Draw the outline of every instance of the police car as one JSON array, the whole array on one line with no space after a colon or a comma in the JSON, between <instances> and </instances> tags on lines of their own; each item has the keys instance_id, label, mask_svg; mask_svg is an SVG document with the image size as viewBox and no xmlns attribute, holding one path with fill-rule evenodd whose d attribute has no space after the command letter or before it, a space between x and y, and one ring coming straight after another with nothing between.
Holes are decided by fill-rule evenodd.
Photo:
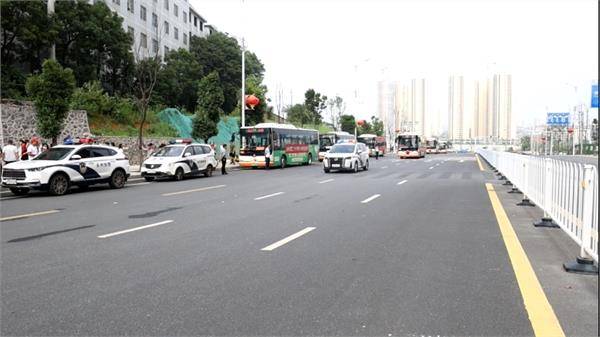
<instances>
[{"instance_id":1,"label":"police car","mask_svg":"<svg viewBox=\"0 0 600 337\"><path fill-rule=\"evenodd\" d=\"M130 174L128 158L116 148L100 145L75 145L58 145L42 153L30 160L20 161L5 165L2 170L1 185L9 188L15 195L26 195L31 189L46 190L53 195L64 195L73 184L84 188L93 184L108 183L111 188L123 188Z\"/></svg>"},{"instance_id":2,"label":"police car","mask_svg":"<svg viewBox=\"0 0 600 337\"><path fill-rule=\"evenodd\" d=\"M217 165L213 149L207 144L192 143L191 139L173 140L170 145L160 148L147 159L143 163L141 167L141 174L147 181L151 181L157 178L171 178L175 180L182 180L185 176L189 176L203 174L208 177L211 176Z\"/></svg>"}]
</instances>

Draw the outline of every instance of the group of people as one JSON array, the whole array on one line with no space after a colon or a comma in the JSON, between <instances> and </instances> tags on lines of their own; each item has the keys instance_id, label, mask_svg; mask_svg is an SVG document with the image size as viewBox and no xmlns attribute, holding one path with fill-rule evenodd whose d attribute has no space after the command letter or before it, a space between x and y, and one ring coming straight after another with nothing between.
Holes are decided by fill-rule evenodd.
<instances>
[{"instance_id":1,"label":"group of people","mask_svg":"<svg viewBox=\"0 0 600 337\"><path fill-rule=\"evenodd\" d=\"M40 139L36 137L33 137L29 140L25 139L21 139L19 144L15 144L14 139L8 139L7 143L2 147L1 152L1 158L2 164L7 164L18 161L23 160L28 160L33 158L42 152L46 151L50 146L46 143L41 143Z\"/></svg>"}]
</instances>

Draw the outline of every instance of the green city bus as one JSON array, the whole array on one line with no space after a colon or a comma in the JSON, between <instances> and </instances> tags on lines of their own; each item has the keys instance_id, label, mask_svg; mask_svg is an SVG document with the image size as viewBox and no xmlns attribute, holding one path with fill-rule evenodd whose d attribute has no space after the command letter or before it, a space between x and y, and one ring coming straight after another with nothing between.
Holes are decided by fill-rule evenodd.
<instances>
[{"instance_id":1,"label":"green city bus","mask_svg":"<svg viewBox=\"0 0 600 337\"><path fill-rule=\"evenodd\" d=\"M267 123L261 123L251 127L244 127L240 128L240 138L241 142L239 158L239 163L240 167L265 167L265 158L264 154L266 146L269 145L271 152L271 159L269 167L277 167L284 168L289 165L309 165L317 158L319 147L319 135L317 130L298 128L292 125L287 124Z\"/></svg>"}]
</instances>

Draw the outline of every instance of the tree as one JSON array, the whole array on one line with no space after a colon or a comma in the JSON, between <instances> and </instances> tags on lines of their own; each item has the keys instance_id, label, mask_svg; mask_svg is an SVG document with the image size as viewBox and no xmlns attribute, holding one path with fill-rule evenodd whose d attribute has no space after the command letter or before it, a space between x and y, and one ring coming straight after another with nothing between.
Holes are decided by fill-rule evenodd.
<instances>
[{"instance_id":1,"label":"tree","mask_svg":"<svg viewBox=\"0 0 600 337\"><path fill-rule=\"evenodd\" d=\"M196 114L193 125L192 136L198 139L202 139L206 141L211 137L217 134L218 131L216 126L223 114L222 106L225 99L223 91L221 87L219 74L215 71L202 78L198 86L198 101Z\"/></svg>"},{"instance_id":2,"label":"tree","mask_svg":"<svg viewBox=\"0 0 600 337\"><path fill-rule=\"evenodd\" d=\"M288 107L287 112L287 117L288 121L295 125L299 125L302 127L307 124L311 121L311 114L306 108L304 104L297 104Z\"/></svg>"},{"instance_id":3,"label":"tree","mask_svg":"<svg viewBox=\"0 0 600 337\"><path fill-rule=\"evenodd\" d=\"M241 85L241 49L236 39L220 32L216 32L204 38L193 36L190 40L190 51L203 69L203 75L207 74L213 71L217 71L219 75L225 98L222 108L225 112L229 113L233 111L240 101ZM246 77L255 76L262 82L264 71L264 66L255 54L246 50Z\"/></svg>"},{"instance_id":4,"label":"tree","mask_svg":"<svg viewBox=\"0 0 600 337\"><path fill-rule=\"evenodd\" d=\"M45 2L40 0L34 1L0 1L0 10L2 14L1 35L1 78L2 96L7 97L18 97L25 95L25 86L26 74L39 71L48 49L58 34L57 28L52 18L48 16Z\"/></svg>"},{"instance_id":5,"label":"tree","mask_svg":"<svg viewBox=\"0 0 600 337\"><path fill-rule=\"evenodd\" d=\"M383 136L384 134L384 126L383 121L382 121L378 118L372 115L370 124L371 128L371 132L377 135L378 136Z\"/></svg>"},{"instance_id":6,"label":"tree","mask_svg":"<svg viewBox=\"0 0 600 337\"><path fill-rule=\"evenodd\" d=\"M356 121L354 116L352 115L341 115L340 120L340 126L342 131L345 131L354 134L356 125Z\"/></svg>"},{"instance_id":7,"label":"tree","mask_svg":"<svg viewBox=\"0 0 600 337\"><path fill-rule=\"evenodd\" d=\"M116 13L111 11L105 3L99 1L89 5L89 1L79 0L75 1L56 1L55 18L59 33L56 43L56 56L60 63L73 69L78 86L93 80L99 80L109 93L129 91L127 84L131 79L135 68L133 64L134 56L131 51L132 43L132 37L122 29L122 18Z\"/></svg>"},{"instance_id":8,"label":"tree","mask_svg":"<svg viewBox=\"0 0 600 337\"><path fill-rule=\"evenodd\" d=\"M365 120L363 124L358 126L357 131L358 135L367 134L372 134L373 132L372 126L369 122Z\"/></svg>"},{"instance_id":9,"label":"tree","mask_svg":"<svg viewBox=\"0 0 600 337\"><path fill-rule=\"evenodd\" d=\"M341 116L344 112L346 107L345 103L341 97L337 96L336 97L328 100L326 105L328 105L333 126L335 130L340 130L340 120Z\"/></svg>"},{"instance_id":10,"label":"tree","mask_svg":"<svg viewBox=\"0 0 600 337\"><path fill-rule=\"evenodd\" d=\"M36 108L37 123L38 129L42 137L51 138L53 144L57 144L57 138L61 131L69 109L69 105L71 96L75 87L75 79L72 70L67 68L65 69L57 62L53 60L46 60L43 64L41 74L32 76L27 80L26 85L27 91L33 101Z\"/></svg>"},{"instance_id":11,"label":"tree","mask_svg":"<svg viewBox=\"0 0 600 337\"><path fill-rule=\"evenodd\" d=\"M317 92L313 89L308 89L305 93L305 102L304 104L307 110L310 114L310 120L313 124L317 125L321 123L322 119L321 112L326 108L327 100L327 96L321 94Z\"/></svg>"},{"instance_id":12,"label":"tree","mask_svg":"<svg viewBox=\"0 0 600 337\"><path fill-rule=\"evenodd\" d=\"M202 77L203 69L196 59L193 54L184 49L169 52L165 57L164 64L158 75L158 78L154 103L163 104L170 107L175 107L184 108L188 111L195 111L198 99L198 84Z\"/></svg>"},{"instance_id":13,"label":"tree","mask_svg":"<svg viewBox=\"0 0 600 337\"><path fill-rule=\"evenodd\" d=\"M149 107L157 80L159 69L160 71L161 63L160 58L156 55L153 57L142 59L138 52L138 60L135 67L135 75L133 85L136 105L140 114L138 138L138 147L140 158L140 163L143 162L143 153L142 149L144 148L143 135Z\"/></svg>"}]
</instances>

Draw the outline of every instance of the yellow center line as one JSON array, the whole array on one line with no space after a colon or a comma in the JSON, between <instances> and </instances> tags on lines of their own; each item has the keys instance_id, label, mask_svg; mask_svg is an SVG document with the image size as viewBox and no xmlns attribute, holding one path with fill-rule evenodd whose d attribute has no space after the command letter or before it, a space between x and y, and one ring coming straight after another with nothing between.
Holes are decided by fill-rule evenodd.
<instances>
[{"instance_id":1,"label":"yellow center line","mask_svg":"<svg viewBox=\"0 0 600 337\"><path fill-rule=\"evenodd\" d=\"M31 213L4 217L0 218L0 222L3 221L15 220L20 219L43 215L51 214L59 212L59 210L49 210L45 211Z\"/></svg>"},{"instance_id":2,"label":"yellow center line","mask_svg":"<svg viewBox=\"0 0 600 337\"><path fill-rule=\"evenodd\" d=\"M480 171L485 171L485 170L480 160L479 155L476 154L475 156L476 156L477 161Z\"/></svg>"},{"instance_id":3,"label":"yellow center line","mask_svg":"<svg viewBox=\"0 0 600 337\"><path fill-rule=\"evenodd\" d=\"M492 184L486 183L486 187L509 256L520 290L535 336L565 336L560 324L543 290L527 256L494 189Z\"/></svg>"}]
</instances>

